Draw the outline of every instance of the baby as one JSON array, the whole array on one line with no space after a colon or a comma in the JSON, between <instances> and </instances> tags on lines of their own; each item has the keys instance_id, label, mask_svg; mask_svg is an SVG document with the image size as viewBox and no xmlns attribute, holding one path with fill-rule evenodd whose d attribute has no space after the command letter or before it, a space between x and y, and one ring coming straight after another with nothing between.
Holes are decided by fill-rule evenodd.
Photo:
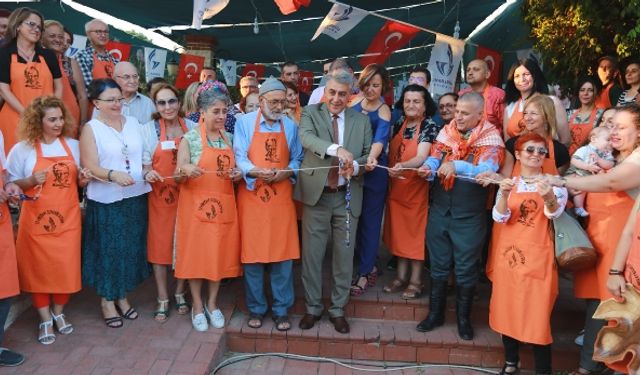
<instances>
[{"instance_id":1,"label":"baby","mask_svg":"<svg viewBox=\"0 0 640 375\"><path fill-rule=\"evenodd\" d=\"M571 159L571 165L566 174L575 174L579 176L583 176L598 173L603 170L611 169L614 165L614 158L612 154L612 149L609 141L611 130L605 127L597 127L592 129L589 135L589 144L583 146L576 150ZM573 197L574 209L577 216L584 217L590 215L584 208L584 204L586 193L582 192Z\"/></svg>"}]
</instances>

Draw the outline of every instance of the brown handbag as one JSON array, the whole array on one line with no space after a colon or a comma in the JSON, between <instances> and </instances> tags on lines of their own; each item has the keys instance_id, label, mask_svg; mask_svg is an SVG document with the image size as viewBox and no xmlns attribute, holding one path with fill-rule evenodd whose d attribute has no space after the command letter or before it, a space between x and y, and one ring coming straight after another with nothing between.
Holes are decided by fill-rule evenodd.
<instances>
[{"instance_id":1,"label":"brown handbag","mask_svg":"<svg viewBox=\"0 0 640 375\"><path fill-rule=\"evenodd\" d=\"M597 258L597 254L586 233L577 221L564 211L559 217L553 220L554 237L556 260L560 268L565 271L574 272L590 268L596 265Z\"/></svg>"}]
</instances>

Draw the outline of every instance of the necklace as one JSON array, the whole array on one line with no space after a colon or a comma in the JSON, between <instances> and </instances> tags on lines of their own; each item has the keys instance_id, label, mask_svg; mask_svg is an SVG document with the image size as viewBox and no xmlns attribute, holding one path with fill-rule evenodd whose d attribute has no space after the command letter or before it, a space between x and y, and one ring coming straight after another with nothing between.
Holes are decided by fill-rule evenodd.
<instances>
[{"instance_id":1,"label":"necklace","mask_svg":"<svg viewBox=\"0 0 640 375\"><path fill-rule=\"evenodd\" d=\"M22 47L17 46L18 53L25 61L29 62L33 61L33 60L35 53L35 47L34 49L30 51L26 51L21 48Z\"/></svg>"},{"instance_id":2,"label":"necklace","mask_svg":"<svg viewBox=\"0 0 640 375\"><path fill-rule=\"evenodd\" d=\"M127 173L131 175L131 167L129 157L128 145L125 140L123 132L124 132L124 126L121 119L118 120L121 128L121 132L119 132L105 121L102 118L101 121L107 125L111 132L122 145L121 152Z\"/></svg>"}]
</instances>

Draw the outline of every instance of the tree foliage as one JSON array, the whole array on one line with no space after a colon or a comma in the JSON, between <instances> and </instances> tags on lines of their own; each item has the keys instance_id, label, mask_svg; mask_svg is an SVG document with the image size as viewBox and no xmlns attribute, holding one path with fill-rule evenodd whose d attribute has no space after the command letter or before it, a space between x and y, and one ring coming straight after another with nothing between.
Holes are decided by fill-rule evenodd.
<instances>
[{"instance_id":1,"label":"tree foliage","mask_svg":"<svg viewBox=\"0 0 640 375\"><path fill-rule=\"evenodd\" d=\"M600 56L611 55L621 57L636 56L640 54L640 0L525 0L523 7L524 18L531 29L532 36L535 41L534 46L542 55L545 73L549 81L556 82L566 87L574 86L577 76L589 71Z\"/></svg>"}]
</instances>

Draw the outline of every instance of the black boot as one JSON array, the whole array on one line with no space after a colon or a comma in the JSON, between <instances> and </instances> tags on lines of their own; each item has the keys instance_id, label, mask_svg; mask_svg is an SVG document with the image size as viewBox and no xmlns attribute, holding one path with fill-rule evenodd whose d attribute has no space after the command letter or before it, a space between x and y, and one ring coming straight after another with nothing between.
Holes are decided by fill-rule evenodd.
<instances>
[{"instance_id":1,"label":"black boot","mask_svg":"<svg viewBox=\"0 0 640 375\"><path fill-rule=\"evenodd\" d=\"M470 320L471 308L474 296L475 286L469 287L462 287L458 285L457 287L456 308L458 335L464 340L472 340L474 336L474 332Z\"/></svg>"},{"instance_id":2,"label":"black boot","mask_svg":"<svg viewBox=\"0 0 640 375\"><path fill-rule=\"evenodd\" d=\"M417 325L416 329L421 332L426 332L431 331L437 327L442 326L445 320L445 315L447 292L447 280L437 280L432 278L430 288L430 299L429 306L430 310L426 318Z\"/></svg>"}]
</instances>

